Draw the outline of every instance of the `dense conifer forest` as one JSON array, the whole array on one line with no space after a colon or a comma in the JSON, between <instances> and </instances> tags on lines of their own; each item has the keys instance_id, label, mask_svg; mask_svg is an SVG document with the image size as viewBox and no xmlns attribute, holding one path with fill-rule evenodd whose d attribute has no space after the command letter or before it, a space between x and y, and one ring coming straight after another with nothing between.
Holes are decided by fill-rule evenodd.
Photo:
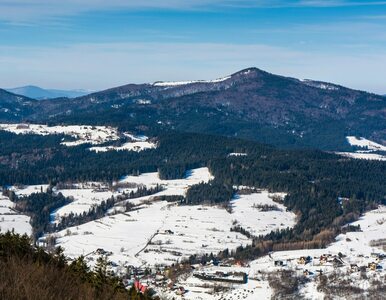
<instances>
[{"instance_id":1,"label":"dense conifer forest","mask_svg":"<svg viewBox=\"0 0 386 300\"><path fill-rule=\"evenodd\" d=\"M288 194L283 203L298 216L298 222L294 229L274 233L256 240L255 246L264 243L264 249L307 247L321 247L331 241L339 232L341 226L358 218L360 214L380 203L385 203L386 187L386 162L355 160L316 150L282 150L254 142L225 137L170 131L166 132L158 131L157 136L158 148L141 152L114 151L103 153L95 153L87 150L88 145L68 147L58 145L58 136L39 137L34 135L18 136L13 134L1 132L0 144L0 182L3 186L15 184L31 184L73 182L89 180L110 182L129 174L136 175L141 173L158 171L161 177L165 179L182 178L188 169L207 166L216 179L206 184L200 184L190 189L183 203L187 204L210 203L215 204L228 202L234 193L233 186L242 185L268 189L273 192L284 192ZM246 153L246 156L228 156L233 152ZM5 144L13 144L11 148Z\"/></svg>"}]
</instances>

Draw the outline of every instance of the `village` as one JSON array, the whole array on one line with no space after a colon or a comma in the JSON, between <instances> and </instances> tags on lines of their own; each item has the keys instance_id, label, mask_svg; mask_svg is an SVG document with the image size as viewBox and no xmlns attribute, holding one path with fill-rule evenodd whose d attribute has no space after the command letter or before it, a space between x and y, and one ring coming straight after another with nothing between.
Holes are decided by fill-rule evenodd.
<instances>
[{"instance_id":1,"label":"village","mask_svg":"<svg viewBox=\"0 0 386 300\"><path fill-rule=\"evenodd\" d=\"M326 292L322 287L324 280L348 281L350 286L356 286L365 291L371 288L372 281L363 278L373 278L374 282L385 280L385 241L379 238L386 234L386 207L382 206L365 214L357 221L349 225L352 230L338 236L335 242L324 249L310 249L273 252L250 261L233 258L237 248L251 245L253 237L266 235L273 231L295 227L297 216L283 205L284 193L276 193L245 186L234 186L235 194L227 208L207 205L181 205L177 202L166 201L166 196L183 197L192 185L213 180L208 168L197 168L189 171L184 179L162 180L157 172L125 176L115 183L97 182L61 183L54 187L53 192L69 197L71 201L51 213L51 224L59 224L65 217L87 213L108 199L115 199L113 205L99 218L79 225L66 227L56 232L44 236L39 240L44 246L51 238L55 246L61 246L70 261L83 255L89 266L94 267L99 257L104 257L109 263L110 270L122 277L127 288L133 285L140 292L153 294L163 299L228 299L270 299L278 292L281 273L291 272L291 276L299 279L296 284L297 291L307 299L323 299ZM1 203L2 208L0 226L4 228L14 228L17 232L31 234L32 229L29 225L29 218L15 211L13 203L6 196ZM48 183L34 186L14 186L8 188L20 196L43 192L49 188ZM73 129L61 128L52 130L70 135L82 141L91 137L87 133L95 129L86 127ZM154 189L154 194L131 198L127 196L143 188ZM109 139L115 134L98 129L95 144L100 144L100 138ZM45 127L38 127L33 129L42 134L48 134ZM8 130L31 131L31 127L25 128L21 127ZM336 200L341 204L349 200L341 197ZM219 255L227 249L228 255Z\"/></svg>"},{"instance_id":2,"label":"village","mask_svg":"<svg viewBox=\"0 0 386 300\"><path fill-rule=\"evenodd\" d=\"M186 262L171 267L161 266L150 268L136 268L132 266L128 266L125 281L126 286L134 285L139 291L146 292L169 299L256 299L257 295L264 298L258 299L269 299L273 293L270 280L282 271L289 271L294 272L295 276L303 277L306 283L319 282L321 275L339 274L343 278L350 278L353 285L360 282L361 276L371 277L375 278L385 276L385 269L386 256L382 253L372 253L368 256L359 255L354 257L349 257L343 254L334 254L328 253L311 256L296 256L296 251L281 252L270 254L250 262L245 262L231 258L220 260L214 258L208 262L193 264ZM308 251L311 254L322 253L321 249Z\"/></svg>"},{"instance_id":3,"label":"village","mask_svg":"<svg viewBox=\"0 0 386 300\"><path fill-rule=\"evenodd\" d=\"M341 296L355 289L367 293L375 290L386 281L386 255L384 251L385 239L378 239L383 235L384 227L385 206L379 208L366 214L358 221L353 224L362 228L361 230L346 233L338 236L337 240L325 249L318 249L283 251L273 252L251 261L245 261L237 260L231 257L219 259L214 255L208 256L200 262L192 263L188 261L169 267L160 267L133 273L128 283L137 282L143 287L151 290L162 299L261 299L271 299L278 291L278 282L285 279L282 275L289 274L298 279L296 288L299 294L306 299L323 299L329 293L338 290Z\"/></svg>"}]
</instances>

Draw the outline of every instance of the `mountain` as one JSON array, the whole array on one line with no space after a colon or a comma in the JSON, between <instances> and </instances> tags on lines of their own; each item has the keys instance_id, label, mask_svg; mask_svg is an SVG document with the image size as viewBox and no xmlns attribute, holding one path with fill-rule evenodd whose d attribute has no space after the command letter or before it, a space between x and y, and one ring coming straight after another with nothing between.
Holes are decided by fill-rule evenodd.
<instances>
[{"instance_id":1,"label":"mountain","mask_svg":"<svg viewBox=\"0 0 386 300\"><path fill-rule=\"evenodd\" d=\"M309 147L327 150L348 150L349 146L345 137L349 135L362 136L382 144L386 144L386 99L381 96L351 89L330 83L310 80L303 80L271 74L256 68L249 68L220 79L205 81L173 82L158 82L150 84L129 84L65 101L57 100L43 100L33 104L28 117L32 121L70 122L100 124L111 124L130 127L174 129L184 131L233 136L259 141L284 147Z\"/></svg>"},{"instance_id":2,"label":"mountain","mask_svg":"<svg viewBox=\"0 0 386 300\"><path fill-rule=\"evenodd\" d=\"M60 97L70 98L74 98L86 95L91 92L84 90L65 90L49 89L45 89L35 86L30 85L26 86L8 89L6 90L12 93L22 95L31 98L40 100L43 99L62 98Z\"/></svg>"},{"instance_id":3,"label":"mountain","mask_svg":"<svg viewBox=\"0 0 386 300\"><path fill-rule=\"evenodd\" d=\"M5 90L0 89L0 121L21 121L27 116L33 113L34 102L36 102L36 100L28 98L24 96L18 95L8 92Z\"/></svg>"}]
</instances>

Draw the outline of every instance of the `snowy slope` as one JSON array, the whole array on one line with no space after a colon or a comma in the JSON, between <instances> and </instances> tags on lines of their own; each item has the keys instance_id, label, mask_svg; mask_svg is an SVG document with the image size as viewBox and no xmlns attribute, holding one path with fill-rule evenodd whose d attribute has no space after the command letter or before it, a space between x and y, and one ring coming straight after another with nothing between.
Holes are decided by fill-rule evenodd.
<instances>
[{"instance_id":1,"label":"snowy slope","mask_svg":"<svg viewBox=\"0 0 386 300\"><path fill-rule=\"evenodd\" d=\"M157 82L153 83L153 86L167 87L171 87L185 85L197 83L216 83L225 81L231 78L231 76L227 76L227 77L215 79L213 80L202 80L188 81L184 81L166 82Z\"/></svg>"},{"instance_id":2,"label":"snowy slope","mask_svg":"<svg viewBox=\"0 0 386 300\"><path fill-rule=\"evenodd\" d=\"M358 138L354 136L347 136L347 141L348 141L350 145L363 148L370 150L377 151L386 151L386 146L385 146L364 138L362 137Z\"/></svg>"},{"instance_id":3,"label":"snowy slope","mask_svg":"<svg viewBox=\"0 0 386 300\"><path fill-rule=\"evenodd\" d=\"M26 234L30 236L32 233L32 228L30 224L30 217L21 214L14 209L15 205L14 203L10 201L7 197L0 195L0 232L4 233L4 232L13 230L19 234Z\"/></svg>"},{"instance_id":4,"label":"snowy slope","mask_svg":"<svg viewBox=\"0 0 386 300\"><path fill-rule=\"evenodd\" d=\"M67 146L75 146L88 143L96 145L118 140L120 138L120 134L116 128L107 126L74 125L64 126L51 126L35 124L0 124L0 130L3 130L17 134L35 134L44 136L49 135L61 134L72 137L76 141L64 141L60 144ZM89 150L99 152L126 150L127 151L141 151L147 149L152 149L156 148L156 144L152 142L148 141L148 137L144 136L136 136L125 132L121 134L130 140L121 146L97 146L89 148Z\"/></svg>"},{"instance_id":5,"label":"snowy slope","mask_svg":"<svg viewBox=\"0 0 386 300\"><path fill-rule=\"evenodd\" d=\"M283 229L294 226L296 222L295 221L296 216L294 213L286 211L286 207L273 201L271 198L272 194L266 191L263 191L259 193L254 193L247 195L237 195L237 197L231 201L232 209L232 218L237 221L239 225L255 236L264 235L269 234L272 230ZM262 211L257 207L266 205L277 207L278 210Z\"/></svg>"},{"instance_id":6,"label":"snowy slope","mask_svg":"<svg viewBox=\"0 0 386 300\"><path fill-rule=\"evenodd\" d=\"M193 254L218 253L226 248L234 249L241 245L251 244L251 240L239 233L230 230L236 223L251 230L256 234L266 233L279 228L291 227L296 223L294 214L287 212L284 206L277 204L281 211L261 212L257 210L253 212L251 207L256 204L263 204L274 205L269 193L265 191L248 195L242 195L232 201L233 210L230 214L225 208L198 205L194 206L179 206L175 203L153 200L162 195L184 195L189 187L200 182L207 182L213 178L206 167L189 171L185 179L169 180L161 180L157 173L148 173L137 176L127 176L115 184L129 184L130 186L143 185L148 187L163 186L164 190L153 195L127 200L117 203L115 208L110 211L111 215L76 227L72 227L55 234L58 238L58 245L62 246L69 257L75 257L88 254L88 259L92 265L98 255L94 252L100 248L112 253L108 259L121 266L126 265L142 266L143 264L153 266L157 264L169 265ZM111 196L110 192L102 192L98 201L98 192L93 192L88 189L75 190L61 190L64 194L74 196L75 201L54 213L58 215L81 211L105 197ZM124 212L125 202L130 202L136 206L134 211ZM251 211L257 217L251 219Z\"/></svg>"}]
</instances>

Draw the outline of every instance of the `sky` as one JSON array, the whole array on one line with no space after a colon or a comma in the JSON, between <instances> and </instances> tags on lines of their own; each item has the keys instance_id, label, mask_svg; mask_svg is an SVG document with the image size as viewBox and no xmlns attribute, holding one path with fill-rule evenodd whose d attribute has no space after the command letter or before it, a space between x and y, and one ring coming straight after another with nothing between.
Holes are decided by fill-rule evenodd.
<instances>
[{"instance_id":1,"label":"sky","mask_svg":"<svg viewBox=\"0 0 386 300\"><path fill-rule=\"evenodd\" d=\"M304 79L313 79L336 83L353 88L386 94L386 1L366 0L166 0L0 0L0 87L5 88L27 85L36 85L47 88L100 90L129 83L136 83L219 78L248 67L257 67L272 73Z\"/></svg>"}]
</instances>

